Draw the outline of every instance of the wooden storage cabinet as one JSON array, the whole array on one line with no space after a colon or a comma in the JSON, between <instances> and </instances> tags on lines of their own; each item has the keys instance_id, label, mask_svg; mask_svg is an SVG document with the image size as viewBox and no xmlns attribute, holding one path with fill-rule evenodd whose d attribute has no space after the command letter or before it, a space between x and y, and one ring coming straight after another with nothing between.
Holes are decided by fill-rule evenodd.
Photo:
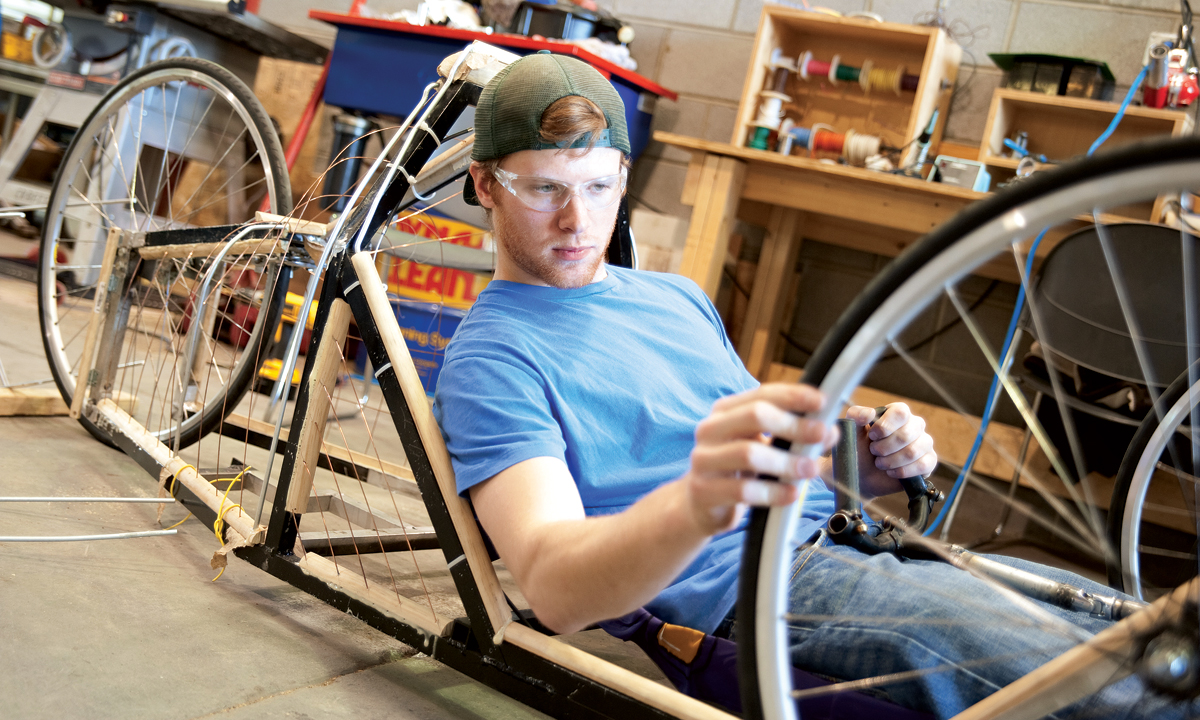
<instances>
[{"instance_id":1,"label":"wooden storage cabinet","mask_svg":"<svg viewBox=\"0 0 1200 720\"><path fill-rule=\"evenodd\" d=\"M1119 109L1119 103L1003 89L995 90L989 112L978 159L987 165L993 177L993 186L1013 178L1019 159L1010 157L1003 141L1023 131L1028 134L1027 148L1032 155L1044 155L1049 161L1064 161L1085 155L1093 142L1105 132ZM1182 135L1192 132L1192 117L1183 111L1150 108L1130 105L1118 127L1101 148L1108 150L1155 136ZM1143 220L1156 220L1149 203L1141 206L1125 208L1120 215Z\"/></svg>"},{"instance_id":2,"label":"wooden storage cabinet","mask_svg":"<svg viewBox=\"0 0 1200 720\"><path fill-rule=\"evenodd\" d=\"M933 143L939 141L951 90L956 77L962 50L940 29L842 18L767 4L762 14L731 144L745 148L755 129L763 89L773 83L772 54L777 49L792 64L808 50L818 62L830 63L838 55L840 64L862 69L865 62L878 69L893 70L903 67L906 73L920 75L915 91L865 90L855 81L832 82L826 77L810 76L807 81L791 72L785 90L791 100L783 103L783 115L804 128L823 123L844 134L849 130L879 136L887 146L904 147L922 132L937 107L943 109ZM906 147L902 160L907 164L916 152L915 144Z\"/></svg>"}]
</instances>

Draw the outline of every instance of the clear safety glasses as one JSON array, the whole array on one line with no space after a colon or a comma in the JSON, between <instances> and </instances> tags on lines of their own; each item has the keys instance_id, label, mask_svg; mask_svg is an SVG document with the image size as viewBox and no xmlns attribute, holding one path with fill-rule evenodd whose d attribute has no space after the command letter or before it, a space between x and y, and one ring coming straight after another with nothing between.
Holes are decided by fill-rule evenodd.
<instances>
[{"instance_id":1,"label":"clear safety glasses","mask_svg":"<svg viewBox=\"0 0 1200 720\"><path fill-rule=\"evenodd\" d=\"M518 175L497 167L493 175L502 186L533 210L541 212L555 212L565 207L573 196L578 196L589 209L597 210L609 207L620 199L625 187L626 173L624 169L617 174L596 178L575 184L570 184L548 178Z\"/></svg>"}]
</instances>

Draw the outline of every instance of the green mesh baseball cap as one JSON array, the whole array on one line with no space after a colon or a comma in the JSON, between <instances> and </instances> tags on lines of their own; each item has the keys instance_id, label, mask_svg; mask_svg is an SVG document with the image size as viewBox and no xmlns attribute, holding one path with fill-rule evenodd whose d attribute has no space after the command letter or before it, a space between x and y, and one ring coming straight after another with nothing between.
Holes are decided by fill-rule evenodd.
<instances>
[{"instance_id":1,"label":"green mesh baseball cap","mask_svg":"<svg viewBox=\"0 0 1200 720\"><path fill-rule=\"evenodd\" d=\"M551 104L564 97L581 96L595 103L605 115L608 127L592 142L590 135L580 139L572 147L613 147L628 155L631 151L623 102L612 84L588 63L572 57L541 51L515 61L500 71L482 90L475 112L475 139L471 158L476 161L486 161L524 150L556 149L561 146L541 140L539 129L542 115ZM463 199L470 204L478 204L472 180L468 174Z\"/></svg>"}]
</instances>

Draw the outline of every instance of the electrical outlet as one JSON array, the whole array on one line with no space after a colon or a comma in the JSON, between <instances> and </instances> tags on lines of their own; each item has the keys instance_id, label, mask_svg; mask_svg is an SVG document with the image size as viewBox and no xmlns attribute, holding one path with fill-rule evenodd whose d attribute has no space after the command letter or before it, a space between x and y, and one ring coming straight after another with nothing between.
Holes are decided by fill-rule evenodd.
<instances>
[{"instance_id":1,"label":"electrical outlet","mask_svg":"<svg viewBox=\"0 0 1200 720\"><path fill-rule=\"evenodd\" d=\"M1144 66L1150 63L1150 52L1153 47L1163 43L1168 43L1173 47L1177 37L1177 33L1173 32L1152 32L1149 37L1144 53L1142 64Z\"/></svg>"}]
</instances>

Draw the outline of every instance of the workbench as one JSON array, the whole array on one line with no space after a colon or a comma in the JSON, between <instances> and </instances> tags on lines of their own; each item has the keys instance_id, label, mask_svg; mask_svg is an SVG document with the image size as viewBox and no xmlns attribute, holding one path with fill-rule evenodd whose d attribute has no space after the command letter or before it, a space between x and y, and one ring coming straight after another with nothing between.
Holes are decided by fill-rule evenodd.
<instances>
[{"instance_id":1,"label":"workbench","mask_svg":"<svg viewBox=\"0 0 1200 720\"><path fill-rule=\"evenodd\" d=\"M985 194L948 185L795 156L787 156L657 131L654 140L692 152L681 201L693 208L680 273L695 280L709 296L715 299L735 219L767 228L741 336L732 339L749 371L762 380L774 357L787 304L792 301L788 286L802 238L892 257L933 228ZM983 269L982 274L1016 283L1016 269L1001 264Z\"/></svg>"}]
</instances>

